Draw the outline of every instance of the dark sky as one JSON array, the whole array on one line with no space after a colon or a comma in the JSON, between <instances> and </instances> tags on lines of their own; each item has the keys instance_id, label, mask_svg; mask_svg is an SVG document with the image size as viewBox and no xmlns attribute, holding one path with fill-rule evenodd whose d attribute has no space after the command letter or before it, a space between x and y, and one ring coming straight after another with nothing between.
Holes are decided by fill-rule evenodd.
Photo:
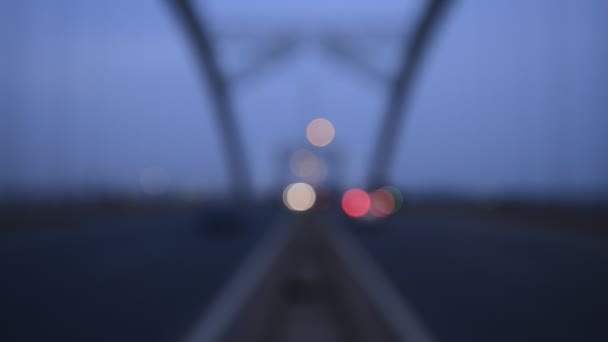
<instances>
[{"instance_id":1,"label":"dark sky","mask_svg":"<svg viewBox=\"0 0 608 342\"><path fill-rule=\"evenodd\" d=\"M143 174L164 183L170 191L224 191L228 184L211 107L185 38L164 1L134 1L29 0L0 2L0 28L4 54L0 59L0 84L1 184L24 192L39 189L76 191L99 187L139 193ZM563 190L582 198L592 192L608 192L608 96L607 2L602 0L456 0L424 64L402 134L391 178L392 183L417 191L443 191L479 195L499 195L517 190L544 197ZM326 58L313 44L302 45L293 58L280 63L266 73L235 88L235 102L257 192L263 192L286 179L277 176L279 155L290 149L305 146L304 128L311 119L324 116L335 124L337 136L329 151L339 156L341 186L363 186L386 97L385 85L375 84ZM421 1L312 0L308 1L238 1L217 0L200 3L219 38L221 62L226 72L235 71L247 61L257 43L229 38L228 32L282 30L294 27L305 33L336 27L364 32L378 29L397 33L383 40L362 42L360 47L379 68L389 74L396 66L400 32L410 26Z\"/></svg>"}]
</instances>

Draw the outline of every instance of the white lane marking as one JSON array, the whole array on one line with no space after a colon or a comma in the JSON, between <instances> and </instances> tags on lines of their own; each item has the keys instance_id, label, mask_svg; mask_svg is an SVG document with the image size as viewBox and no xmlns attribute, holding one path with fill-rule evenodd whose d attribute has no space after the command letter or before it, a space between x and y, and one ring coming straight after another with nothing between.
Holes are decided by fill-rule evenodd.
<instances>
[{"instance_id":1,"label":"white lane marking","mask_svg":"<svg viewBox=\"0 0 608 342\"><path fill-rule=\"evenodd\" d=\"M379 267L362 247L356 242L354 237L343 227L336 227L326 234L335 247L338 254L343 260L363 290L370 296L371 302L384 317L391 330L395 332L401 341L432 342L436 340L425 326L405 299L391 284Z\"/></svg>"},{"instance_id":2,"label":"white lane marking","mask_svg":"<svg viewBox=\"0 0 608 342\"><path fill-rule=\"evenodd\" d=\"M297 225L298 224L286 224L287 217L279 218L277 223L257 245L251 253L246 257L234 276L229 281L227 285L221 292L210 307L186 337L183 342L219 342L248 301L264 278L270 271L274 262L285 247Z\"/></svg>"}]
</instances>

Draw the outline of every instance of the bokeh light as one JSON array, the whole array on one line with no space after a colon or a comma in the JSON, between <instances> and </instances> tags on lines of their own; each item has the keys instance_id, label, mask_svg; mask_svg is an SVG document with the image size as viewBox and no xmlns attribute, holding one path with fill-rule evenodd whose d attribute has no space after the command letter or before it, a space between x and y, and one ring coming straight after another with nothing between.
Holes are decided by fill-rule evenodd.
<instances>
[{"instance_id":1,"label":"bokeh light","mask_svg":"<svg viewBox=\"0 0 608 342\"><path fill-rule=\"evenodd\" d=\"M371 202L369 195L364 191L360 189L351 189L346 192L343 196L342 201L342 208L347 215L355 218L359 218L365 216L368 212L370 210Z\"/></svg>"},{"instance_id":2,"label":"bokeh light","mask_svg":"<svg viewBox=\"0 0 608 342\"><path fill-rule=\"evenodd\" d=\"M309 142L313 145L319 147L323 147L328 145L332 142L335 137L335 130L333 124L327 119L320 118L311 121L307 127L306 132L306 136Z\"/></svg>"},{"instance_id":3,"label":"bokeh light","mask_svg":"<svg viewBox=\"0 0 608 342\"><path fill-rule=\"evenodd\" d=\"M309 183L321 183L327 177L327 168L324 162L312 152L305 149L295 151L290 160L290 168L293 174Z\"/></svg>"},{"instance_id":4,"label":"bokeh light","mask_svg":"<svg viewBox=\"0 0 608 342\"><path fill-rule=\"evenodd\" d=\"M392 192L385 188L380 188L370 193L371 204L370 213L374 216L380 218L387 217L395 211L396 206L396 202Z\"/></svg>"},{"instance_id":5,"label":"bokeh light","mask_svg":"<svg viewBox=\"0 0 608 342\"><path fill-rule=\"evenodd\" d=\"M386 186L382 188L388 191L392 194L394 201L394 208L392 212L392 214L397 212L398 211L399 211L403 204L403 197L401 193L396 187L392 186Z\"/></svg>"},{"instance_id":6,"label":"bokeh light","mask_svg":"<svg viewBox=\"0 0 608 342\"><path fill-rule=\"evenodd\" d=\"M289 185L284 189L283 194L283 201L286 207L291 210L296 211L305 211L311 208L315 203L316 199L316 195L315 191L312 186L306 183L294 183Z\"/></svg>"}]
</instances>

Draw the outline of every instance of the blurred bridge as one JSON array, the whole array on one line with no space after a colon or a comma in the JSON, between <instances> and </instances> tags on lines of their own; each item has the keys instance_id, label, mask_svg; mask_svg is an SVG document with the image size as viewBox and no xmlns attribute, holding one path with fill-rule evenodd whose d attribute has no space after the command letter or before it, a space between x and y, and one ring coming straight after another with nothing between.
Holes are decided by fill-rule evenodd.
<instances>
[{"instance_id":1,"label":"blurred bridge","mask_svg":"<svg viewBox=\"0 0 608 342\"><path fill-rule=\"evenodd\" d=\"M412 89L433 35L451 0L428 0L409 31L399 35L403 43L399 67L394 76L381 73L354 49L352 41L339 34L302 35L298 33L283 35L240 72L230 76L219 67L214 37L208 30L204 15L187 0L168 0L192 43L201 74L209 87L233 190L230 202L215 198L206 202L121 200L88 203L84 200L51 206L18 203L0 212L4 230L0 245L1 341L182 341L186 342L295 341L608 341L606 322L608 303L608 241L605 234L608 223L605 208L526 205L487 201L469 203L432 200L431 204L406 197L404 210L382 219L367 217L355 219L344 216L334 192L329 195L327 208L313 207L306 213L290 213L276 197L252 201L250 170L235 114L233 84L257 75L267 65L287 56L302 39L314 40L324 52L376 82L387 85L386 103L367 181L369 189L386 184L401 121L405 120Z\"/></svg>"}]
</instances>

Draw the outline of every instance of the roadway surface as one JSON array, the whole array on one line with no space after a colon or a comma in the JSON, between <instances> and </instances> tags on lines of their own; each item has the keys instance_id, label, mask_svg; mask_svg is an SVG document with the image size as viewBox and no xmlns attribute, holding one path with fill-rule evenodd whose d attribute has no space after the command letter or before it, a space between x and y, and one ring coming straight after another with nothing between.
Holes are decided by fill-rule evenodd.
<instances>
[{"instance_id":1,"label":"roadway surface","mask_svg":"<svg viewBox=\"0 0 608 342\"><path fill-rule=\"evenodd\" d=\"M114 218L85 227L51 229L47 226L45 231L4 235L0 240L0 318L1 322L0 341L177 341L185 335L205 308L213 299L261 235L254 220L237 235L208 234L208 226L198 213L155 214L151 217Z\"/></svg>"},{"instance_id":2,"label":"roadway surface","mask_svg":"<svg viewBox=\"0 0 608 342\"><path fill-rule=\"evenodd\" d=\"M402 215L371 226L360 225L357 230L360 238L378 264L439 341L608 341L608 241L605 237L580 235L573 232L557 231L522 222L498 222L476 218L445 218L428 215Z\"/></svg>"},{"instance_id":3,"label":"roadway surface","mask_svg":"<svg viewBox=\"0 0 608 342\"><path fill-rule=\"evenodd\" d=\"M217 294L271 222L274 214L265 212L260 220L241 223L243 230L231 235L208 234L208 226L218 222L201 220L200 215L191 214L160 214L136 218L107 220L81 229L5 234L0 241L0 295L1 341L176 341L184 335ZM608 240L542 229L521 223L495 222L473 219L450 219L430 216L402 215L372 225L347 223L405 299L439 341L608 341Z\"/></svg>"}]
</instances>

